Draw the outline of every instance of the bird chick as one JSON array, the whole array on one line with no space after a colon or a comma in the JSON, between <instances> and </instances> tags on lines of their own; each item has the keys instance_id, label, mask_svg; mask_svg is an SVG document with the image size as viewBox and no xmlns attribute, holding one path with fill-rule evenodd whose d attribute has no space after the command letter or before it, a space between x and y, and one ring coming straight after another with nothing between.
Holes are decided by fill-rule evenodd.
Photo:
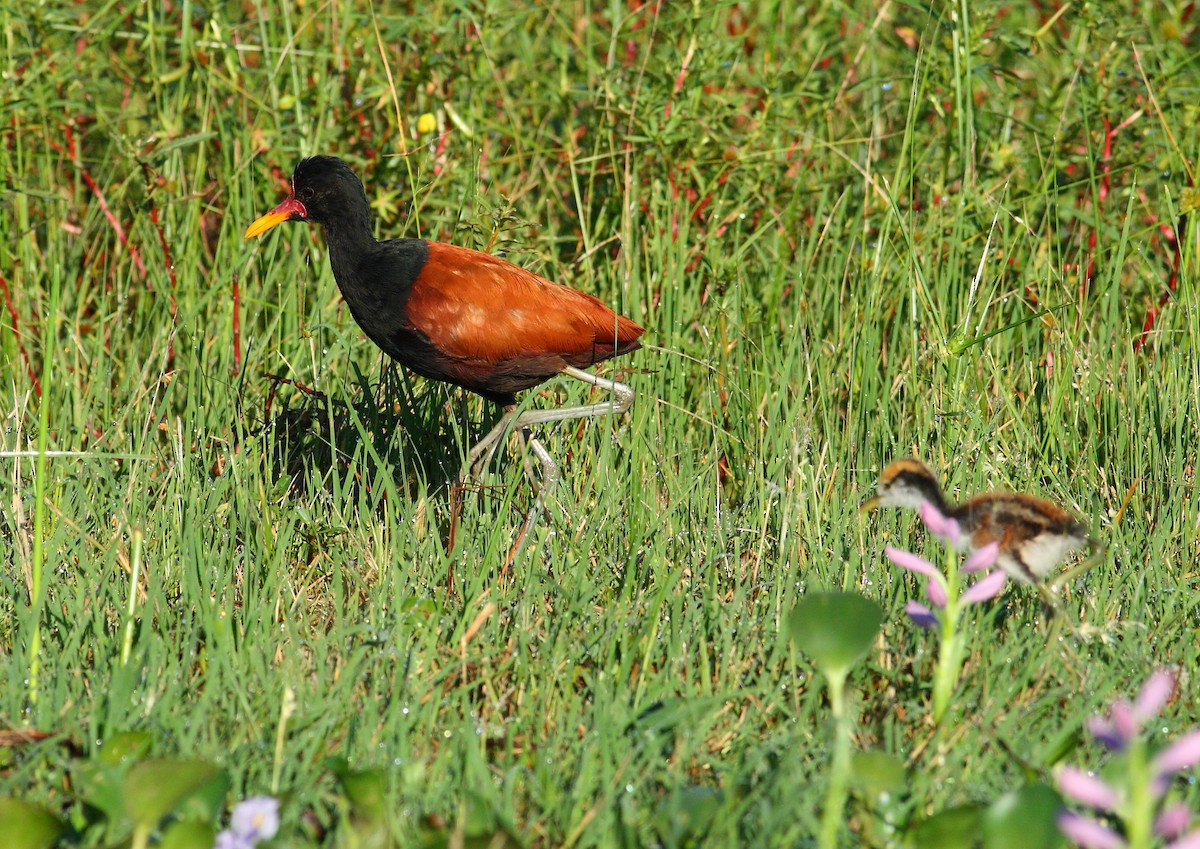
<instances>
[{"instance_id":1,"label":"bird chick","mask_svg":"<svg viewBox=\"0 0 1200 849\"><path fill-rule=\"evenodd\" d=\"M1089 535L1086 527L1072 515L1051 502L1028 495L994 492L972 496L956 506L948 503L935 476L926 466L914 459L902 459L889 464L882 473L876 487L876 494L862 505L863 512L887 505L916 509L926 500L944 515L957 521L962 532L959 548L971 552L994 541L999 545L997 564L1013 579L1026 584L1039 584L1074 551L1099 545Z\"/></svg>"}]
</instances>

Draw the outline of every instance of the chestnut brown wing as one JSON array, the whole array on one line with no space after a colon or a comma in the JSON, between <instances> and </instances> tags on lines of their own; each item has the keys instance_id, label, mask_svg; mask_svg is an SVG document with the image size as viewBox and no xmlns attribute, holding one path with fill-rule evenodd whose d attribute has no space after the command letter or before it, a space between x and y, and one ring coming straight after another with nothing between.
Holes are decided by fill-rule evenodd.
<instances>
[{"instance_id":1,"label":"chestnut brown wing","mask_svg":"<svg viewBox=\"0 0 1200 849\"><path fill-rule=\"evenodd\" d=\"M634 322L619 315L594 296L555 283L489 254L440 243L430 243L428 257L412 286L406 305L407 320L447 357L461 361L514 365L523 361L550 364L556 361L581 367L636 349L643 329Z\"/></svg>"}]
</instances>

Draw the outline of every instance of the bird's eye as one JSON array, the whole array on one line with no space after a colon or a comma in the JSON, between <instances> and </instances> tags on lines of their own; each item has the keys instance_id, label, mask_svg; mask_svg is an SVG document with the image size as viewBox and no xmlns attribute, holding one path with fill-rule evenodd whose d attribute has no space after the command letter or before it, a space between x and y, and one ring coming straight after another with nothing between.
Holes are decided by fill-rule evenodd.
<instances>
[{"instance_id":1,"label":"bird's eye","mask_svg":"<svg viewBox=\"0 0 1200 849\"><path fill-rule=\"evenodd\" d=\"M305 187L299 191L299 198L304 201L310 201L315 195L315 190L311 187Z\"/></svg>"}]
</instances>

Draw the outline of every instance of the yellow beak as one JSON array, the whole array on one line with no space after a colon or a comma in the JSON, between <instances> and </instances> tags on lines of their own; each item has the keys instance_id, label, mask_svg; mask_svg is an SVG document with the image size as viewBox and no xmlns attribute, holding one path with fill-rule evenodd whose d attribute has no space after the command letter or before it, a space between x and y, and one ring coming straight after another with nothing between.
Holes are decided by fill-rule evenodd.
<instances>
[{"instance_id":1,"label":"yellow beak","mask_svg":"<svg viewBox=\"0 0 1200 849\"><path fill-rule=\"evenodd\" d=\"M302 203L293 196L289 196L274 209L255 220L245 231L244 238L250 238L259 235L276 226L288 220L302 220L307 218L307 211Z\"/></svg>"},{"instance_id":2,"label":"yellow beak","mask_svg":"<svg viewBox=\"0 0 1200 849\"><path fill-rule=\"evenodd\" d=\"M859 510L860 513L868 512L876 508L880 502L880 497L877 495L870 498L862 504Z\"/></svg>"}]
</instances>

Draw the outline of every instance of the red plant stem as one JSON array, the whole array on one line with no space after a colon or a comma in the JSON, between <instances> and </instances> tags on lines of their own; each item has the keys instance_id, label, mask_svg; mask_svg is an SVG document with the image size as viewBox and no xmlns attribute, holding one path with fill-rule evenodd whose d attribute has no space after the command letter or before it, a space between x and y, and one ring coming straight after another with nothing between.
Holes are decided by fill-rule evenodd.
<instances>
[{"instance_id":1,"label":"red plant stem","mask_svg":"<svg viewBox=\"0 0 1200 849\"><path fill-rule=\"evenodd\" d=\"M22 342L21 337L18 314L11 298L11 293L6 279L0 273L0 286L3 290L4 300L12 321L13 330L19 354L26 366L27 373L31 380L35 393L40 400L41 397L41 389L39 380L33 368L29 357Z\"/></svg>"},{"instance_id":2,"label":"red plant stem","mask_svg":"<svg viewBox=\"0 0 1200 849\"><path fill-rule=\"evenodd\" d=\"M445 153L449 136L449 131L441 135L436 146L434 153L434 158L435 162L433 172L435 176L441 175L446 160Z\"/></svg>"},{"instance_id":3,"label":"red plant stem","mask_svg":"<svg viewBox=\"0 0 1200 849\"><path fill-rule=\"evenodd\" d=\"M1174 259L1166 290L1161 295L1157 305L1150 308L1147 312L1144 322L1143 330L1135 340L1133 346L1135 352L1141 351L1145 347L1149 334L1153 330L1159 313L1169 300L1177 288L1182 256L1180 233L1184 230L1186 223L1186 216L1181 216L1179 222L1174 230L1163 224L1164 236L1172 243L1174 250Z\"/></svg>"},{"instance_id":4,"label":"red plant stem","mask_svg":"<svg viewBox=\"0 0 1200 849\"><path fill-rule=\"evenodd\" d=\"M1110 164L1113 138L1115 134L1110 121L1107 116L1102 119L1105 131L1103 147L1100 160L1100 167L1101 177L1097 200L1098 211L1107 197L1110 185ZM1080 281L1080 304L1085 300L1094 272L1096 263L1095 254L1097 239L1097 228L1092 228L1088 241L1088 261L1086 270Z\"/></svg>"},{"instance_id":5,"label":"red plant stem","mask_svg":"<svg viewBox=\"0 0 1200 849\"><path fill-rule=\"evenodd\" d=\"M103 193L79 158L74 133L70 126L64 126L64 132L67 142L68 154L85 182L95 195L105 216L112 227L122 245L127 248L138 270L144 278L147 273L146 268L137 250L129 241L123 228L109 207Z\"/></svg>"},{"instance_id":6,"label":"red plant stem","mask_svg":"<svg viewBox=\"0 0 1200 849\"><path fill-rule=\"evenodd\" d=\"M264 411L264 420L269 419L271 407L280 385L289 385L293 386L303 393L312 397L325 398L325 394L297 381L271 373L263 373L264 377L272 381L272 386L267 395Z\"/></svg>"},{"instance_id":7,"label":"red plant stem","mask_svg":"<svg viewBox=\"0 0 1200 849\"><path fill-rule=\"evenodd\" d=\"M1107 117L1102 119L1105 131L1100 163L1101 178L1098 190L1097 207L1101 208L1108 196L1111 183L1111 161L1113 142L1118 133L1136 121L1142 114L1142 110L1137 110L1114 128ZM1097 232L1094 227L1088 239L1088 262L1086 271L1080 282L1080 303L1086 298L1096 268L1096 254Z\"/></svg>"},{"instance_id":8,"label":"red plant stem","mask_svg":"<svg viewBox=\"0 0 1200 849\"><path fill-rule=\"evenodd\" d=\"M676 78L674 86L670 96L664 108L664 119L670 118L674 98L682 89L687 73L689 56L684 59L679 72Z\"/></svg>"}]
</instances>

